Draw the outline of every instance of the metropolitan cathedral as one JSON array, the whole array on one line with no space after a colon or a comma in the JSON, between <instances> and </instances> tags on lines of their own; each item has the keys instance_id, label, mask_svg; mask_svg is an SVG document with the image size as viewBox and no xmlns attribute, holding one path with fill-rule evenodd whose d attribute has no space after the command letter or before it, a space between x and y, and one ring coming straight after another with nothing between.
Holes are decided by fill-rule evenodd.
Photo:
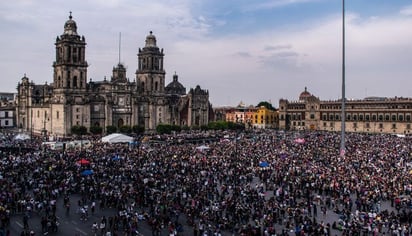
<instances>
[{"instance_id":1,"label":"metropolitan cathedral","mask_svg":"<svg viewBox=\"0 0 412 236\"><path fill-rule=\"evenodd\" d=\"M189 127L207 125L213 114L213 110L209 101L209 92L198 86L186 93L186 89L178 80L178 76L174 73L172 82L165 86L164 51L157 46L156 39L152 32L146 37L145 46L138 51L138 60L135 81L127 79L125 66L120 63L113 68L111 78L98 81L87 80L86 41L84 36L80 36L77 32L77 25L70 14L69 19L65 22L63 34L56 38L55 47L56 52L53 64L53 82L49 84L36 84L29 80L25 75L18 84L17 107L17 124L20 129L29 132L59 137L69 135L73 126L84 126L88 129L93 126L102 127L104 132L107 126L139 126L144 127L146 131L155 130L158 124L169 124Z\"/></svg>"}]
</instances>

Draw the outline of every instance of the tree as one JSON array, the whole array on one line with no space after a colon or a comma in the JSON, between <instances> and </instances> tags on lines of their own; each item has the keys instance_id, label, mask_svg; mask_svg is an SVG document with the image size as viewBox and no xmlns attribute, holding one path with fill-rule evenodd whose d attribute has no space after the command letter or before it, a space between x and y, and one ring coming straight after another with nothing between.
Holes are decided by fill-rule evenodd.
<instances>
[{"instance_id":1,"label":"tree","mask_svg":"<svg viewBox=\"0 0 412 236\"><path fill-rule=\"evenodd\" d=\"M211 122L208 124L208 128L212 130L224 130L228 129L228 122L224 121L217 121L215 122Z\"/></svg>"},{"instance_id":2,"label":"tree","mask_svg":"<svg viewBox=\"0 0 412 236\"><path fill-rule=\"evenodd\" d=\"M86 135L87 133L87 128L85 126L81 126L77 125L76 126L72 126L71 128L71 132L72 134L81 136L82 135Z\"/></svg>"},{"instance_id":3,"label":"tree","mask_svg":"<svg viewBox=\"0 0 412 236\"><path fill-rule=\"evenodd\" d=\"M119 130L122 134L123 133L130 134L132 132L132 128L130 126L126 125L122 126L119 128Z\"/></svg>"},{"instance_id":4,"label":"tree","mask_svg":"<svg viewBox=\"0 0 412 236\"><path fill-rule=\"evenodd\" d=\"M156 132L159 134L170 134L172 130L170 125L164 124L159 124L156 128Z\"/></svg>"},{"instance_id":5,"label":"tree","mask_svg":"<svg viewBox=\"0 0 412 236\"><path fill-rule=\"evenodd\" d=\"M111 134L117 132L117 127L112 125L110 125L106 127L106 132L107 134Z\"/></svg>"},{"instance_id":6,"label":"tree","mask_svg":"<svg viewBox=\"0 0 412 236\"><path fill-rule=\"evenodd\" d=\"M132 128L133 133L138 134L142 134L146 131L145 130L144 126L136 125L135 124Z\"/></svg>"},{"instance_id":7,"label":"tree","mask_svg":"<svg viewBox=\"0 0 412 236\"><path fill-rule=\"evenodd\" d=\"M103 130L103 128L99 126L91 126L89 130L91 131L89 132L95 135L102 134Z\"/></svg>"},{"instance_id":8,"label":"tree","mask_svg":"<svg viewBox=\"0 0 412 236\"><path fill-rule=\"evenodd\" d=\"M276 110L272 105L272 104L266 101L262 101L256 106L259 107L263 106L266 107L268 109L272 110Z\"/></svg>"}]
</instances>

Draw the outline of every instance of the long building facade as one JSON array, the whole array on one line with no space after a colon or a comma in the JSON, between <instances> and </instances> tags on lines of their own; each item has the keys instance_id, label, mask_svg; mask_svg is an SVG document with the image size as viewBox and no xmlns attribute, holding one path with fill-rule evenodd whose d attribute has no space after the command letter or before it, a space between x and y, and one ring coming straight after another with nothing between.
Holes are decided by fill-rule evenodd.
<instances>
[{"instance_id":1,"label":"long building facade","mask_svg":"<svg viewBox=\"0 0 412 236\"><path fill-rule=\"evenodd\" d=\"M403 98L397 97L393 98L375 97L369 97L361 100L349 100L345 101L345 130L349 132L380 133L402 134L406 135L411 134L412 114L412 98ZM300 95L298 101L289 101L286 99L279 99L279 125L280 129L293 130L312 130L335 131L341 131L341 100L329 101L323 101L309 92L305 89Z\"/></svg>"},{"instance_id":2,"label":"long building facade","mask_svg":"<svg viewBox=\"0 0 412 236\"><path fill-rule=\"evenodd\" d=\"M157 46L156 38L151 31L146 38L144 47L138 50L137 68L135 81L131 81L127 78L125 66L120 63L113 68L111 78L100 81L87 80L86 41L84 36L80 36L77 32L77 25L70 13L69 20L65 21L63 34L57 37L55 42L56 58L53 64L53 83L40 85L29 81L28 77L24 76L17 85L16 112L17 124L20 129L30 132L43 134L49 136L61 136L70 135L72 126L84 126L88 129L93 126L102 127L104 132L107 126L140 126L148 130L153 130L160 124L171 124L183 126L195 126L208 125L209 117L213 116L208 91L203 89L198 86L186 93L186 89L178 80L178 76L175 74L171 83L165 86L164 51Z\"/></svg>"}]
</instances>

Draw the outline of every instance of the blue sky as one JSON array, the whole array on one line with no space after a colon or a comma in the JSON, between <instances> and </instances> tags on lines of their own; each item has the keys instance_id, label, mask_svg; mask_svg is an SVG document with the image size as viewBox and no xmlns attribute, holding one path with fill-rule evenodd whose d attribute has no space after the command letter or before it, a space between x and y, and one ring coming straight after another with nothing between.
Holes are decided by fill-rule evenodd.
<instances>
[{"instance_id":1,"label":"blue sky","mask_svg":"<svg viewBox=\"0 0 412 236\"><path fill-rule=\"evenodd\" d=\"M214 106L237 105L240 101L255 105L261 101L271 101L276 107L280 97L295 101L305 86L313 94L324 100L339 100L341 88L341 0L262 0L258 1L242 0L154 0L150 1L128 0L74 0L70 1L48 0L41 1L29 0L18 0L0 2L0 67L3 85L1 91L15 92L16 85L25 74L36 83L52 82L53 74L52 64L55 59L54 39L63 33L63 26L71 10L78 27L78 33L85 36L87 44L86 57L89 64L88 77L94 80L103 80L105 76L110 78L112 69L118 62L118 32L122 33L121 62L126 65L128 78L134 81L137 64L137 52L144 44L145 38L150 30L156 35L158 46L165 50L166 83L170 82L175 71L179 76L179 81L189 89L198 85L209 90L210 98ZM412 97L412 40L412 2L404 0L346 0L347 98L359 99L369 96Z\"/></svg>"}]
</instances>

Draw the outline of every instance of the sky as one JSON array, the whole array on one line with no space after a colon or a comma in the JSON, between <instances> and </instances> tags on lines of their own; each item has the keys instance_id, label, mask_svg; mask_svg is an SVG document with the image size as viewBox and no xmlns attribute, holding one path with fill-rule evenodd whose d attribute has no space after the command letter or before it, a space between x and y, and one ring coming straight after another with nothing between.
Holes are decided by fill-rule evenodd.
<instances>
[{"instance_id":1,"label":"sky","mask_svg":"<svg viewBox=\"0 0 412 236\"><path fill-rule=\"evenodd\" d=\"M96 82L111 77L113 67L119 63L119 41L121 41L120 60L127 68L127 76L133 82L137 65L137 54L139 49L144 47L146 37L151 30L156 37L158 47L164 49L164 65L166 72L166 84L170 83L175 72L179 77L179 81L188 89L198 86L209 91L210 100L214 107L238 105L241 101L247 105L256 105L261 101L269 101L276 107L280 98L296 101L306 86L309 92L323 100L338 100L341 96L342 82L342 0L153 0L149 1L135 0L73 0L69 1L51 0L15 0L0 2L0 49L1 92L16 92L16 86L24 75L34 82L40 84L53 82L53 71L52 64L55 60L55 39L62 33L70 11L78 26L77 33L86 37L86 59L89 64L87 77ZM408 0L345 0L346 52L345 62L346 98L351 99L362 99L369 96L390 97L412 97L412 2Z\"/></svg>"}]
</instances>

